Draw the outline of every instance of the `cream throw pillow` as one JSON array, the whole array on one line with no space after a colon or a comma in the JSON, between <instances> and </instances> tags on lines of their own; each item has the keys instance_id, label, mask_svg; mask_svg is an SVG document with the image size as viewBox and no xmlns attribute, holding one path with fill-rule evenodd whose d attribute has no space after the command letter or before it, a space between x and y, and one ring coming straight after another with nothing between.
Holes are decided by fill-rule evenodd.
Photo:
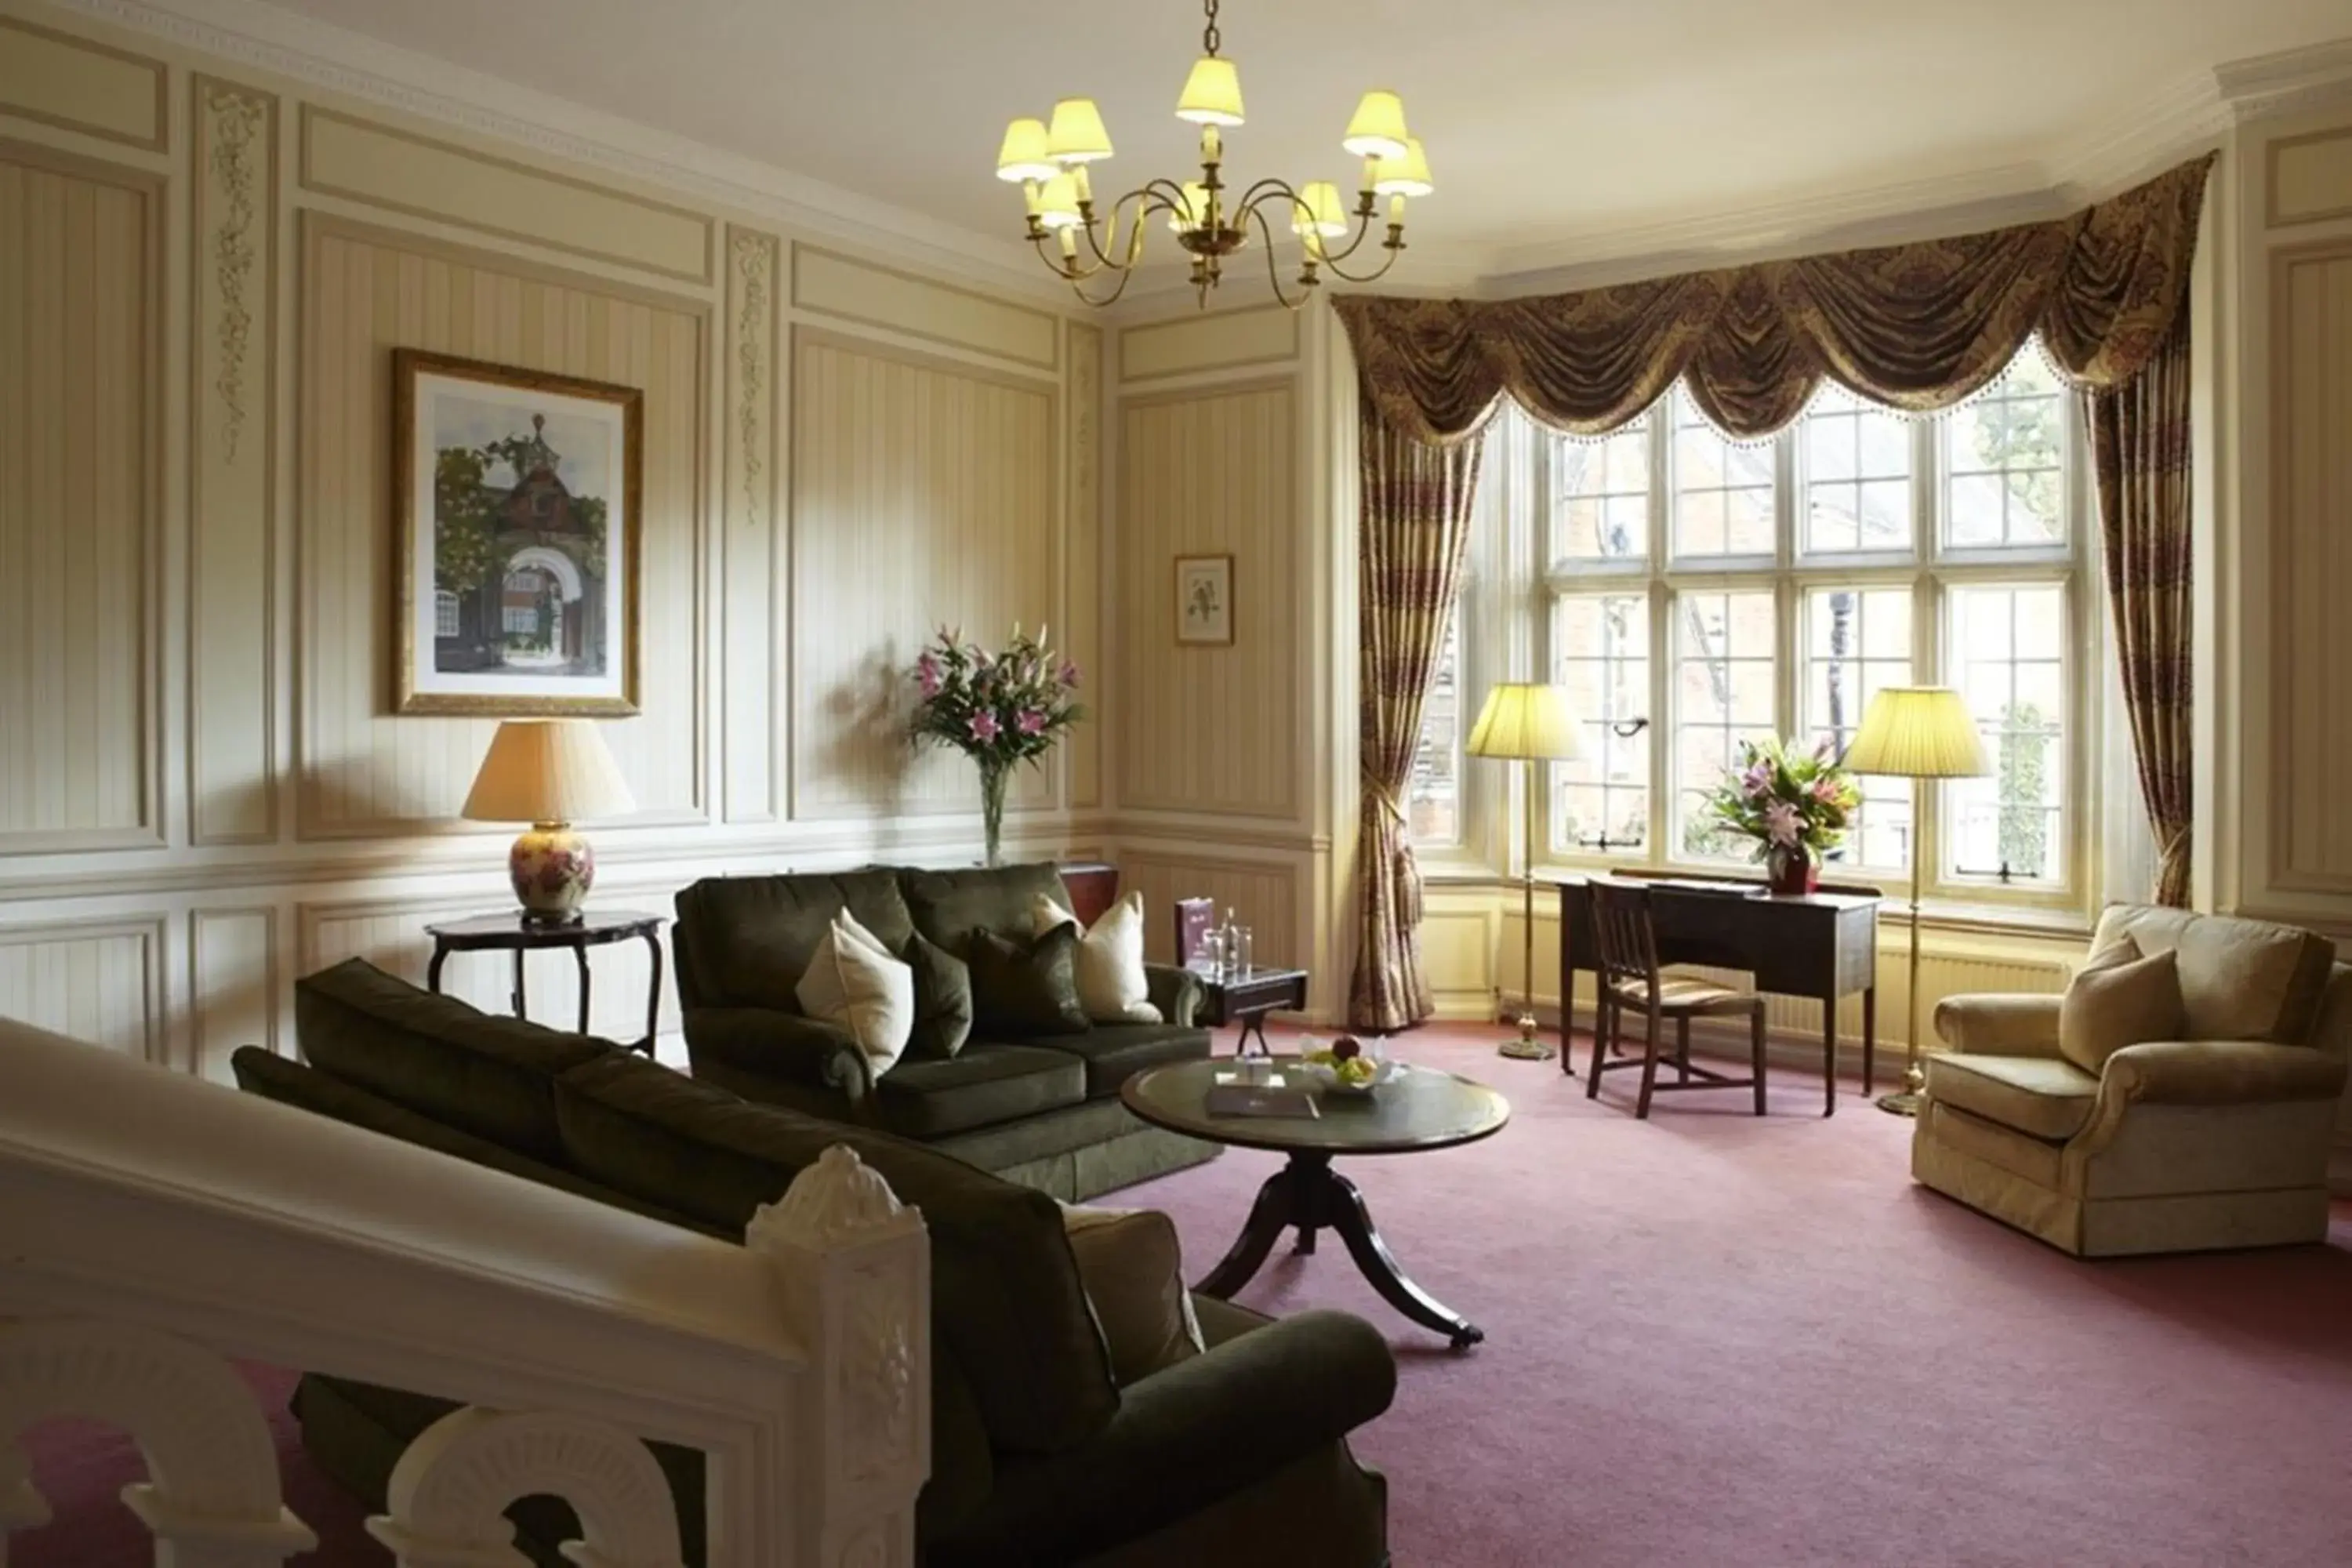
<instances>
[{"instance_id":1,"label":"cream throw pillow","mask_svg":"<svg viewBox=\"0 0 2352 1568\"><path fill-rule=\"evenodd\" d=\"M845 910L835 917L794 992L806 1015L845 1029L854 1037L877 1077L890 1068L907 1047L915 1020L912 967L893 956L883 943Z\"/></svg>"},{"instance_id":2,"label":"cream throw pillow","mask_svg":"<svg viewBox=\"0 0 2352 1568\"><path fill-rule=\"evenodd\" d=\"M2169 950L2143 957L2136 941L2128 936L2093 955L2073 979L2060 1002L2059 1047L2063 1058L2087 1073L2099 1076L2109 1056L2132 1044L2183 1038L2187 1021L2175 954Z\"/></svg>"},{"instance_id":3,"label":"cream throw pillow","mask_svg":"<svg viewBox=\"0 0 2352 1568\"><path fill-rule=\"evenodd\" d=\"M1034 895L1032 901L1033 934L1041 935L1065 924L1078 928L1079 937L1074 956L1074 974L1080 1005L1090 1022L1100 1025L1161 1023L1161 1013L1150 1003L1143 957L1144 911L1139 890L1120 897L1088 931L1072 912L1046 893Z\"/></svg>"},{"instance_id":4,"label":"cream throw pillow","mask_svg":"<svg viewBox=\"0 0 2352 1568\"><path fill-rule=\"evenodd\" d=\"M1172 1220L1160 1211L1098 1208L1063 1205L1063 1219L1083 1287L1103 1334L1117 1384L1122 1387L1202 1352L1206 1348L1182 1274L1180 1245Z\"/></svg>"}]
</instances>

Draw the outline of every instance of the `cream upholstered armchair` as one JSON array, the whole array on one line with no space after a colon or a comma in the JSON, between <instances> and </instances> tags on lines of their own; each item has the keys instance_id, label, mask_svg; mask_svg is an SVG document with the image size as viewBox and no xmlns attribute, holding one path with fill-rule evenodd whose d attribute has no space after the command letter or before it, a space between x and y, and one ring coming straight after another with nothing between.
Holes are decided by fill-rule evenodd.
<instances>
[{"instance_id":1,"label":"cream upholstered armchair","mask_svg":"<svg viewBox=\"0 0 2352 1568\"><path fill-rule=\"evenodd\" d=\"M2329 1217L2326 1174L2352 1040L2352 973L2326 938L2287 926L2153 907L2117 905L2104 911L2091 951L2098 952L2131 936L2144 954L2174 953L2189 1037L2126 1046L2094 1076L2060 1054L2059 995L1963 994L1938 1005L1937 1033L1954 1052L1927 1058L1927 1099L1913 1138L1915 1179L2077 1256L2098 1256L2276 1245L2325 1239Z\"/></svg>"}]
</instances>

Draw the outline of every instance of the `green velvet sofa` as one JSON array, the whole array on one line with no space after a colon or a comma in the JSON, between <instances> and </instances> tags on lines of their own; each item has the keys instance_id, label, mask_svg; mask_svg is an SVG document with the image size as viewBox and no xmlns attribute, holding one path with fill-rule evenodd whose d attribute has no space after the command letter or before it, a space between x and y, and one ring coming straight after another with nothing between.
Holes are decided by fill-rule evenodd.
<instances>
[{"instance_id":1,"label":"green velvet sofa","mask_svg":"<svg viewBox=\"0 0 2352 1568\"><path fill-rule=\"evenodd\" d=\"M1378 1331L1349 1314L1316 1310L1273 1321L1206 1297L1194 1300L1207 1351L1118 1386L1055 1202L913 1141L741 1100L602 1041L478 1012L352 960L297 984L298 1063L247 1047L233 1061L245 1090L719 1237L740 1240L749 1218L832 1143L846 1143L924 1215L932 1247L933 1471L917 1503L918 1560L926 1568L1383 1568L1386 1484L1349 1456L1346 1434L1385 1411L1394 1392L1395 1363ZM294 1403L308 1450L326 1473L373 1508L407 1442L450 1407L421 1395L314 1375L303 1378ZM695 1451L653 1446L678 1499L687 1562L702 1562L702 1465ZM520 1549L548 1568L576 1525L562 1504L536 1499L511 1510Z\"/></svg>"},{"instance_id":2,"label":"green velvet sofa","mask_svg":"<svg viewBox=\"0 0 2352 1568\"><path fill-rule=\"evenodd\" d=\"M1192 1023L1199 982L1180 967L1146 966L1150 997L1163 1021L1001 1039L980 1029L952 1059L901 1058L878 1077L847 1033L802 1014L794 992L830 922L844 908L896 952L916 933L961 958L977 930L1029 934L1032 899L1045 893L1070 907L1069 894L1053 865L948 870L878 867L845 873L723 877L700 880L677 894L672 940L687 1046L695 1076L743 1097L918 1140L1011 1180L1073 1203L1217 1156L1217 1146L1142 1124L1118 1100L1123 1079L1151 1066L1207 1057L1212 1036Z\"/></svg>"}]
</instances>

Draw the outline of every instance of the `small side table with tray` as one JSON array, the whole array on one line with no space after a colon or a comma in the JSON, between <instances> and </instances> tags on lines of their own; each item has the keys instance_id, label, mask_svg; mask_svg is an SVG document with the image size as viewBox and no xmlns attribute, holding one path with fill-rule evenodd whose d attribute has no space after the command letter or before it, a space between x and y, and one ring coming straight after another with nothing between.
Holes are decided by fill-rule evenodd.
<instances>
[{"instance_id":1,"label":"small side table with tray","mask_svg":"<svg viewBox=\"0 0 2352 1568\"><path fill-rule=\"evenodd\" d=\"M587 949L633 939L644 940L651 955L646 1035L627 1047L650 1058L655 1055L664 960L658 933L666 917L638 911L592 910L571 921L553 921L532 919L517 910L426 925L435 944L427 973L427 988L438 994L446 958L453 952L507 951L512 953L512 1005L515 1017L527 1018L525 957L532 950L568 948L576 959L579 985L578 1033L590 1033L591 981Z\"/></svg>"},{"instance_id":2,"label":"small side table with tray","mask_svg":"<svg viewBox=\"0 0 2352 1568\"><path fill-rule=\"evenodd\" d=\"M1176 900L1174 931L1177 964L1186 969L1202 986L1203 994L1193 1022L1213 1028L1231 1023L1240 1027L1234 1056L1271 1056L1264 1026L1265 1016L1276 1010L1302 1011L1307 1007L1308 974L1304 969L1242 963L1237 967L1209 951L1214 945L1206 940L1214 918L1214 900L1202 898ZM1257 1037L1255 1053L1249 1041L1253 1033Z\"/></svg>"}]
</instances>

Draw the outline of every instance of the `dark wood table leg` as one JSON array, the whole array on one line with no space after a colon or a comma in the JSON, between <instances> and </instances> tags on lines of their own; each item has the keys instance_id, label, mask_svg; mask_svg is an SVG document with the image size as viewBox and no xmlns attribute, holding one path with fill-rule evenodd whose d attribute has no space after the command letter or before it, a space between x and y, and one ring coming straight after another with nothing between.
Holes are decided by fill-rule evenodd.
<instances>
[{"instance_id":1,"label":"dark wood table leg","mask_svg":"<svg viewBox=\"0 0 2352 1568\"><path fill-rule=\"evenodd\" d=\"M1864 1098L1873 1097L1874 1088L1875 1007L1875 984L1864 989L1863 994L1863 1053L1864 1083L1863 1091Z\"/></svg>"},{"instance_id":2,"label":"dark wood table leg","mask_svg":"<svg viewBox=\"0 0 2352 1568\"><path fill-rule=\"evenodd\" d=\"M590 1033L591 1007L591 974L586 947L583 943L573 947L579 986L578 1033L584 1036Z\"/></svg>"},{"instance_id":3,"label":"dark wood table leg","mask_svg":"<svg viewBox=\"0 0 2352 1568\"><path fill-rule=\"evenodd\" d=\"M427 989L436 994L441 992L441 977L448 949L442 943L436 941L433 954L429 962L427 974Z\"/></svg>"},{"instance_id":4,"label":"dark wood table leg","mask_svg":"<svg viewBox=\"0 0 2352 1568\"><path fill-rule=\"evenodd\" d=\"M527 1010L525 979L525 951L517 947L512 954L512 994L511 999L514 1016L518 1018L527 1018Z\"/></svg>"},{"instance_id":5,"label":"dark wood table leg","mask_svg":"<svg viewBox=\"0 0 2352 1568\"><path fill-rule=\"evenodd\" d=\"M1251 1036L1255 1031L1257 1040L1256 1055L1270 1056L1271 1052L1264 1028L1264 1021L1267 1010L1244 1012L1239 1015L1239 1030L1235 1056L1240 1057L1253 1055L1249 1043Z\"/></svg>"},{"instance_id":6,"label":"dark wood table leg","mask_svg":"<svg viewBox=\"0 0 2352 1568\"><path fill-rule=\"evenodd\" d=\"M1837 1107L1837 999L1833 992L1822 999L1825 1013L1823 1025L1825 1117L1833 1115Z\"/></svg>"},{"instance_id":7,"label":"dark wood table leg","mask_svg":"<svg viewBox=\"0 0 2352 1568\"><path fill-rule=\"evenodd\" d=\"M1281 1232L1291 1225L1296 1201L1297 1156L1292 1156L1292 1163L1271 1175L1262 1186L1243 1231L1215 1268L1194 1288L1202 1294L1223 1300L1229 1299L1251 1280L1270 1253Z\"/></svg>"},{"instance_id":8,"label":"dark wood table leg","mask_svg":"<svg viewBox=\"0 0 2352 1568\"><path fill-rule=\"evenodd\" d=\"M1461 1350L1483 1342L1483 1331L1436 1300L1407 1277L1378 1232L1360 1191L1350 1180L1330 1170L1327 1159L1319 1172L1329 1224L1346 1244L1360 1270L1387 1301L1409 1320L1446 1336L1454 1349Z\"/></svg>"},{"instance_id":9,"label":"dark wood table leg","mask_svg":"<svg viewBox=\"0 0 2352 1568\"><path fill-rule=\"evenodd\" d=\"M645 937L650 950L651 976L649 987L646 1032L642 1046L643 1052L649 1059L656 1057L664 959L662 947L656 932L648 931Z\"/></svg>"}]
</instances>

